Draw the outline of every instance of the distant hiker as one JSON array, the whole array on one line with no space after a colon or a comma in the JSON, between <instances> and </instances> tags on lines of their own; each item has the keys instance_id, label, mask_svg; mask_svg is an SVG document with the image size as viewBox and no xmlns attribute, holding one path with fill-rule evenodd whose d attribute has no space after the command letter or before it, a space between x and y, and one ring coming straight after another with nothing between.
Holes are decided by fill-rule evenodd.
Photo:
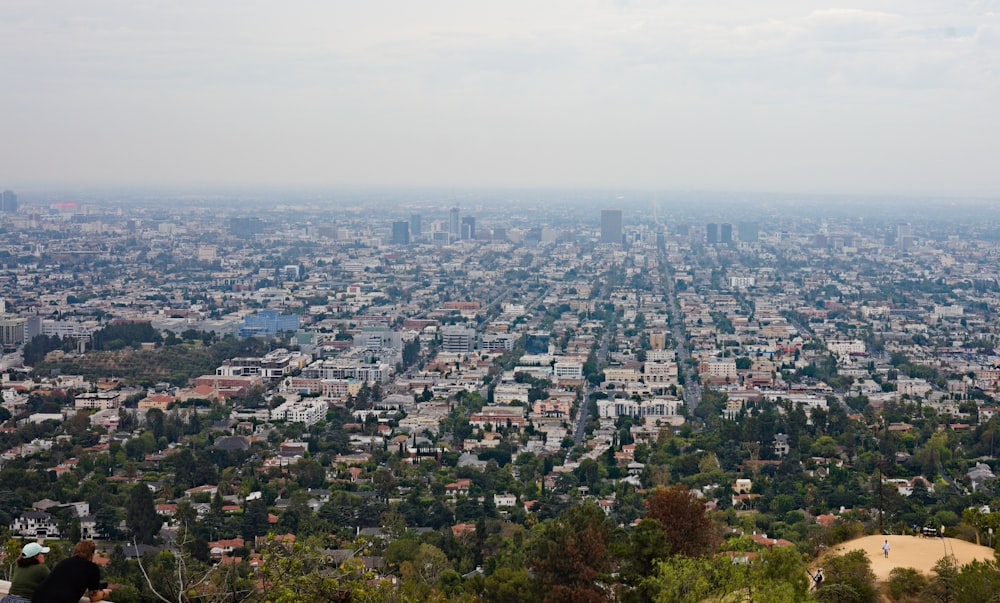
<instances>
[{"instance_id":1,"label":"distant hiker","mask_svg":"<svg viewBox=\"0 0 1000 603\"><path fill-rule=\"evenodd\" d=\"M822 569L818 568L816 572L812 577L813 582L814 584L812 589L817 590L820 588L824 578L823 576Z\"/></svg>"},{"instance_id":2,"label":"distant hiker","mask_svg":"<svg viewBox=\"0 0 1000 603\"><path fill-rule=\"evenodd\" d=\"M888 558L890 547L890 546L887 539L883 542L882 548L885 558Z\"/></svg>"}]
</instances>

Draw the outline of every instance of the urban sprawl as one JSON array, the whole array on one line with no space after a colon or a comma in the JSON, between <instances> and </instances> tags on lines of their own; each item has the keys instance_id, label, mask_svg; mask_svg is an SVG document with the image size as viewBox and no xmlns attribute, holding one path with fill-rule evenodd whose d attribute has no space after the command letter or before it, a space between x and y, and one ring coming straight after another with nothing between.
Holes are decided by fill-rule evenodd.
<instances>
[{"instance_id":1,"label":"urban sprawl","mask_svg":"<svg viewBox=\"0 0 1000 603\"><path fill-rule=\"evenodd\" d=\"M997 352L1000 242L995 225L958 212L949 219L923 219L918 210L868 219L743 208L724 215L610 199L580 207L552 202L515 206L492 200L263 204L26 200L7 190L0 198L0 392L0 526L9 565L25 542L39 540L69 553L74 540L94 539L119 601L140 600L154 590L231 596L242 601L275 586L275 571L297 554L318 568L311 585L283 584L286 589L324 586L349 592L408 593L412 600L670 600L666 561L681 554L752 564L757 556L792 550L803 577L792 600L809 600L807 565L835 544L863 534L946 534L991 546L997 521L994 477L1000 360ZM575 559L579 547L562 542L588 532L589 521L601 526L600 559ZM191 577L186 585L170 556L190 558Z\"/></svg>"}]
</instances>

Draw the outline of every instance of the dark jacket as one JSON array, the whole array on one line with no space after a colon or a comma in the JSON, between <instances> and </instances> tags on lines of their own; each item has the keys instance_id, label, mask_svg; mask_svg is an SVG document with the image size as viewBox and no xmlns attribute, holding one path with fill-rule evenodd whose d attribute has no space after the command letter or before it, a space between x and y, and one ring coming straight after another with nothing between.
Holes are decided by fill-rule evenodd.
<instances>
[{"instance_id":1,"label":"dark jacket","mask_svg":"<svg viewBox=\"0 0 1000 603\"><path fill-rule=\"evenodd\" d=\"M71 557L62 561L53 569L49 575L35 591L31 601L42 603L76 603L88 590L100 590L100 569L98 565L81 557Z\"/></svg>"}]
</instances>

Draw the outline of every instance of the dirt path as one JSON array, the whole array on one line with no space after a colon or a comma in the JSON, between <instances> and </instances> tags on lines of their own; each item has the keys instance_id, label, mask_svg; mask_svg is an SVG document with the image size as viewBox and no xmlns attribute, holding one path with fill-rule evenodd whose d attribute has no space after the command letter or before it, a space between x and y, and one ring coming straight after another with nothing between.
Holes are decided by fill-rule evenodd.
<instances>
[{"instance_id":1,"label":"dirt path","mask_svg":"<svg viewBox=\"0 0 1000 603\"><path fill-rule=\"evenodd\" d=\"M935 563L947 554L953 554L960 566L975 560L994 560L994 552L991 548L952 538L919 538L911 536L892 535L886 536L874 535L843 543L833 548L832 552L840 554L851 550L860 549L865 551L870 559L873 571L879 581L887 580L890 571L897 567L910 567L929 575ZM882 547L884 540L888 540L890 547L888 558L884 557Z\"/></svg>"}]
</instances>

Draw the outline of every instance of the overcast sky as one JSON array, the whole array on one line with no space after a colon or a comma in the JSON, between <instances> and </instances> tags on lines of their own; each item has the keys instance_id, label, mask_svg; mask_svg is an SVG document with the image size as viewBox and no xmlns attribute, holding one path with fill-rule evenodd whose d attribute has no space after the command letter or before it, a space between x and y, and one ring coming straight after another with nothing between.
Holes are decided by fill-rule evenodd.
<instances>
[{"instance_id":1,"label":"overcast sky","mask_svg":"<svg viewBox=\"0 0 1000 603\"><path fill-rule=\"evenodd\" d=\"M600 1L272 0L3 0L0 4L0 189L45 185L160 185L588 187L1000 196L1000 1L870 0L836 3L759 0Z\"/></svg>"}]
</instances>

